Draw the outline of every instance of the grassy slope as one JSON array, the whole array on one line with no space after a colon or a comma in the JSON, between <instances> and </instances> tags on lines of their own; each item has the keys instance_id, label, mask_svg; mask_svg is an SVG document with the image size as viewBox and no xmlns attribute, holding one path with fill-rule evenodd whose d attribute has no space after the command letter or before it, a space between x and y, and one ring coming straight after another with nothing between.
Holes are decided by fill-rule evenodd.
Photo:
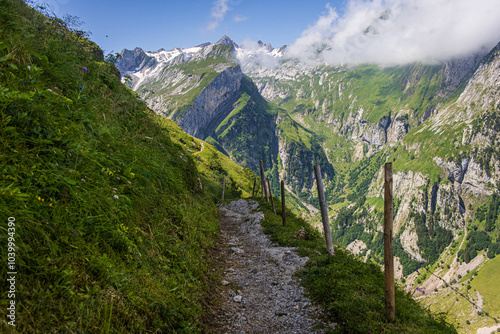
<instances>
[{"instance_id":1,"label":"grassy slope","mask_svg":"<svg viewBox=\"0 0 500 334\"><path fill-rule=\"evenodd\" d=\"M161 117L157 117L161 125L168 131L171 138L182 146L195 159L195 163L198 169L201 182L206 193L213 197L214 201L220 199L222 195L222 187L221 187L223 175L226 175L226 182L225 199L251 196L253 185L253 180L257 180L256 192L259 181L254 172L247 168L242 167L225 156L212 145L199 139L193 137L187 134L173 121L169 119Z\"/></svg>"},{"instance_id":2,"label":"grassy slope","mask_svg":"<svg viewBox=\"0 0 500 334\"><path fill-rule=\"evenodd\" d=\"M484 299L483 310L498 319L498 315L500 314L500 286L497 284L492 284L492 278L500 277L500 256L496 256L495 258L488 262L477 272L477 276L473 278L470 284L475 294L479 292ZM476 318L477 322L471 324L473 328L486 327L494 325L499 325L499 322L495 323L492 319L480 314L480 317Z\"/></svg>"},{"instance_id":3,"label":"grassy slope","mask_svg":"<svg viewBox=\"0 0 500 334\"><path fill-rule=\"evenodd\" d=\"M500 277L500 257L497 256L489 262L483 266L479 272L478 271L478 276L472 281L471 286L478 291L485 297L486 302L484 308L488 313L500 314L500 286L497 284L491 284L491 277Z\"/></svg>"},{"instance_id":4,"label":"grassy slope","mask_svg":"<svg viewBox=\"0 0 500 334\"><path fill-rule=\"evenodd\" d=\"M420 302L434 312L449 312L446 317L449 322L454 323L461 333L475 333L479 328L492 326L496 324L492 318L488 317L464 298L460 296L449 288L445 287L436 292L431 292L420 298ZM498 277L500 258L497 256L479 268L471 271L459 279L453 281L452 286L471 300L479 305L483 301L482 308L491 316L496 318L500 312L498 298L500 291L498 285L492 283L492 277ZM428 272L439 270L438 266L435 265L425 272L421 271L420 277L423 281L429 276ZM451 262L449 257L444 257L443 260L445 266ZM445 270L440 273L441 277ZM478 293L482 296L480 300ZM486 255L484 251L482 255Z\"/></svg>"},{"instance_id":5,"label":"grassy slope","mask_svg":"<svg viewBox=\"0 0 500 334\"><path fill-rule=\"evenodd\" d=\"M257 88L249 77L244 76L241 83L241 93L237 101L234 103L232 112L222 121L212 135L219 145L223 146L225 150L233 159L257 172L259 169L259 161L262 159L266 175L270 178L272 191L276 194L279 192L279 182L277 158L277 148L278 144L275 132L275 120L280 110L274 105L266 101L259 93Z\"/></svg>"},{"instance_id":6,"label":"grassy slope","mask_svg":"<svg viewBox=\"0 0 500 334\"><path fill-rule=\"evenodd\" d=\"M241 84L241 95L234 105L234 109L219 125L213 134L214 138L221 143L225 142L225 146L231 148L230 153L239 154L248 150L253 145L257 146L260 145L264 146L269 144L273 135L271 126L272 120L278 112L278 108L274 105L269 103L260 96L256 87L249 77L243 77ZM264 123L262 127L258 128L256 132L250 131L257 121ZM238 136L236 143L233 142L235 134ZM270 155L269 149L267 147L265 155Z\"/></svg>"},{"instance_id":7,"label":"grassy slope","mask_svg":"<svg viewBox=\"0 0 500 334\"><path fill-rule=\"evenodd\" d=\"M18 0L1 0L0 5L0 90L1 142L0 215L5 223L9 216L16 217L17 291L17 333L43 333L60 331L109 332L136 332L161 330L165 332L195 332L202 329L210 297L210 284L218 279L209 270L208 252L216 240L218 229L217 210L214 199L220 194L220 176L228 172L232 177L226 197L248 191L250 173L224 158L206 143L198 173L196 152L187 144L191 139L172 124L164 125L131 90L120 83L119 73L114 66L103 61L102 53L95 44L68 31L59 24L43 17ZM6 324L6 299L2 299L0 311L3 331ZM0 226L0 240L5 246L7 237L6 223ZM196 179L200 175L205 186L202 192ZM6 266L1 266L0 277L6 277ZM1 260L5 264L7 254L2 249ZM0 285L2 292L7 290L5 279Z\"/></svg>"}]
</instances>

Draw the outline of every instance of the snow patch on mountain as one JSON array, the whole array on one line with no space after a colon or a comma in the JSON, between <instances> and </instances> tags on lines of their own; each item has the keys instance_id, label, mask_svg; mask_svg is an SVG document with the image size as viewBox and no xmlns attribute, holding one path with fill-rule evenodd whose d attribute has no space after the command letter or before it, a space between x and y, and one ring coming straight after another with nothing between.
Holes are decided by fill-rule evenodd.
<instances>
[{"instance_id":1,"label":"snow patch on mountain","mask_svg":"<svg viewBox=\"0 0 500 334\"><path fill-rule=\"evenodd\" d=\"M163 69L170 65L183 63L193 59L203 59L213 48L213 44L206 43L199 46L184 49L180 48L176 48L168 51L161 49L157 51L147 51L137 48L133 51L124 49L122 52L122 60L116 64L121 73L123 82L127 81L126 75L131 77L131 88L136 91L146 80L158 77L161 73ZM133 59L128 55L134 51ZM138 57L141 61L137 61Z\"/></svg>"},{"instance_id":2,"label":"snow patch on mountain","mask_svg":"<svg viewBox=\"0 0 500 334\"><path fill-rule=\"evenodd\" d=\"M186 49L181 49L177 48L169 51L161 50L153 52L146 52L146 55L153 57L160 63L170 63L177 57L182 54L183 58L183 61L187 61L192 58L194 54L198 53L203 47L193 47Z\"/></svg>"},{"instance_id":3,"label":"snow patch on mountain","mask_svg":"<svg viewBox=\"0 0 500 334\"><path fill-rule=\"evenodd\" d=\"M168 51L163 49L156 51L143 51L140 47L133 50L124 49L121 54L123 58L116 64L121 73L124 81L130 81L129 86L135 91L150 78L160 76L163 69L172 64L179 64L194 59L203 59L213 49L214 45L228 45L232 46L236 60L240 65L243 72L254 77L264 76L267 71L274 69L273 73L281 77L288 77L293 78L297 73L289 74L289 66L285 68L285 72L280 75L277 71L283 72L280 68L286 57L287 45L276 49L269 43L265 44L261 41L246 40L242 42L241 46L234 42L229 36L225 35L218 41L214 44L210 43L204 43L194 47L188 48L176 48Z\"/></svg>"}]
</instances>

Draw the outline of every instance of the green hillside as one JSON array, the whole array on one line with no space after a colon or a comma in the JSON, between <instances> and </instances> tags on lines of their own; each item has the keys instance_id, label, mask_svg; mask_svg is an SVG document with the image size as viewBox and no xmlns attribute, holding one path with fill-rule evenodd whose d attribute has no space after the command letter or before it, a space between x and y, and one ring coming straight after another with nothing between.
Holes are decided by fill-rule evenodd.
<instances>
[{"instance_id":1,"label":"green hillside","mask_svg":"<svg viewBox=\"0 0 500 334\"><path fill-rule=\"evenodd\" d=\"M486 302L483 308L486 311L493 314L500 314L500 288L495 284L491 284L490 277L498 277L500 274L500 257L496 257L495 259L487 263L477 275L471 283L472 288L478 291L481 295L485 297Z\"/></svg>"},{"instance_id":2,"label":"green hillside","mask_svg":"<svg viewBox=\"0 0 500 334\"><path fill-rule=\"evenodd\" d=\"M253 173L236 165L209 145L184 134L176 125L154 115L135 93L120 83L120 76L114 65L105 61L99 48L80 34L66 30L64 21L48 19L18 0L1 0L0 5L0 126L1 172L0 185L1 245L7 245L7 217L15 217L14 239L16 258L16 329L18 333L82 332L196 332L202 330L213 299L210 287L216 279L210 268L209 252L218 235L219 225L215 203L221 193L222 174L230 175L225 198L238 197L251 191ZM8 299L2 298L0 315L4 332ZM5 247L0 254L2 263L8 263ZM7 278L7 266L3 265L0 275ZM3 279L0 288L5 292L9 288ZM203 186L200 190L199 177Z\"/></svg>"},{"instance_id":3,"label":"green hillside","mask_svg":"<svg viewBox=\"0 0 500 334\"><path fill-rule=\"evenodd\" d=\"M232 106L232 112L222 121L211 135L230 155L235 161L256 171L260 168L259 160L263 160L264 165L266 170L271 170L276 163L277 145L278 145L275 133L275 120L278 114L278 108L264 100L249 77L244 76L241 82L241 87L238 99Z\"/></svg>"}]
</instances>

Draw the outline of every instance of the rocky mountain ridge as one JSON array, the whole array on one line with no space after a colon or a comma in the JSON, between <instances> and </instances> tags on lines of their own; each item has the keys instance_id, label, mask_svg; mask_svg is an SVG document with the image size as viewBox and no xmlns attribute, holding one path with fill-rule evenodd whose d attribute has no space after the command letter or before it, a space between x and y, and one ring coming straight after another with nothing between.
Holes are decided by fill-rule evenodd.
<instances>
[{"instance_id":1,"label":"rocky mountain ridge","mask_svg":"<svg viewBox=\"0 0 500 334\"><path fill-rule=\"evenodd\" d=\"M216 144L227 154L243 165L257 171L259 167L259 160L263 160L270 173L275 176L272 181L274 188L278 186L277 178L279 171L286 181L294 184L293 189L310 189L313 185L311 161L300 161L296 169L279 169L278 152L287 151L282 146L305 153L306 160L317 154L325 164L323 169L333 175L332 167L328 165L327 159L320 145L315 144L314 149L318 151L310 156L309 138L305 144L297 133L304 130L294 130L293 139L279 140L277 129L291 125L295 129L299 125L288 116L284 110L271 105L262 98L252 81L242 72L237 60L238 54L242 49L228 37L224 36L216 44L204 44L195 48L153 52L147 53L139 49L122 51L122 58L117 65L128 84L142 96L151 108L159 114L173 119L189 134ZM285 48L274 49L271 45L261 43L257 51L280 55ZM282 154L282 162L286 164L297 165L294 161L290 161ZM255 50L247 53L244 57L253 57ZM308 175L306 180L303 176L304 172ZM306 135L312 138L311 134Z\"/></svg>"},{"instance_id":2,"label":"rocky mountain ridge","mask_svg":"<svg viewBox=\"0 0 500 334\"><path fill-rule=\"evenodd\" d=\"M238 66L234 67L230 67L220 72L201 92L193 101L191 106L188 107L183 111L173 115L173 119L189 134L196 137L204 139L215 130L218 126L228 115L232 111L231 107L235 103L239 96L243 74Z\"/></svg>"}]
</instances>

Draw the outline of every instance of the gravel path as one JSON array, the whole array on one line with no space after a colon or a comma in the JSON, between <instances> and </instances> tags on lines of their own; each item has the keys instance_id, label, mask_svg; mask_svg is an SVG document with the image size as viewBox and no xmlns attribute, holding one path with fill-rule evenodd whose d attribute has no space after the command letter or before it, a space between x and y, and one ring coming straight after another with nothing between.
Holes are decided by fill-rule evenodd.
<instances>
[{"instance_id":1,"label":"gravel path","mask_svg":"<svg viewBox=\"0 0 500 334\"><path fill-rule=\"evenodd\" d=\"M322 313L321 309L311 304L310 300L304 296L303 289L296 280L292 278L293 273L306 263L307 258L302 258L295 254L294 248L286 247L273 247L267 236L263 234L260 223L264 218L263 212L255 212L258 208L258 203L251 200L239 200L220 206L221 219L222 241L220 256L224 262L224 279L220 284L226 287L222 291L224 300L223 311L218 320L219 331L223 333L325 333L327 328L333 329L335 324L320 323L316 318Z\"/></svg>"}]
</instances>

